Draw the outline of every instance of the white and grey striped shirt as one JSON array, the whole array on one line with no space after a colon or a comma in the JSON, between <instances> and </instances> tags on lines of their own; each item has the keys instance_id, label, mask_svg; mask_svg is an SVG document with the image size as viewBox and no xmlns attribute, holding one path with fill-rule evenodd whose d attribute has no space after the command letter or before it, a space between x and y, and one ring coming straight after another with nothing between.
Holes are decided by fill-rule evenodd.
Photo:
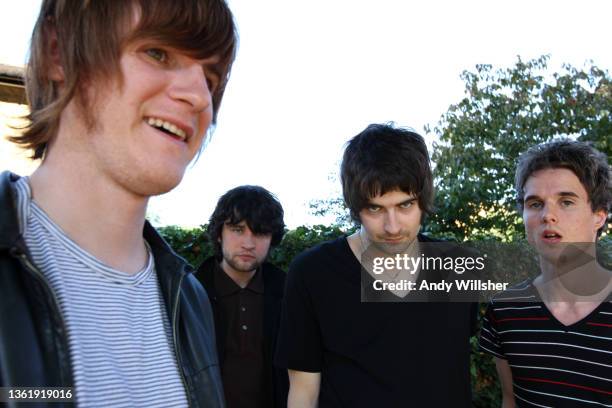
<instances>
[{"instance_id":1,"label":"white and grey striped shirt","mask_svg":"<svg viewBox=\"0 0 612 408\"><path fill-rule=\"evenodd\" d=\"M175 356L170 323L159 286L152 255L150 251L147 267L133 275L112 269L81 248L65 234L31 198L31 193L28 178L21 178L15 184L20 226L34 263L46 277L57 297L66 326L74 375L76 400L79 406L90 407L104 406L123 407L187 407L187 399Z\"/></svg>"}]
</instances>

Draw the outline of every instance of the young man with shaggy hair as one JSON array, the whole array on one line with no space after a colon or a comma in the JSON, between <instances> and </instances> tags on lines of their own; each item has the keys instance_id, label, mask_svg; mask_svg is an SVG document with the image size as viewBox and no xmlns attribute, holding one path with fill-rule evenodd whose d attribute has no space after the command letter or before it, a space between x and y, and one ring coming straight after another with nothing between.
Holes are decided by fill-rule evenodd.
<instances>
[{"instance_id":1,"label":"young man with shaggy hair","mask_svg":"<svg viewBox=\"0 0 612 408\"><path fill-rule=\"evenodd\" d=\"M523 218L527 239L538 254L540 270L538 275L497 296L490 302L483 323L480 340L480 349L494 356L502 387L504 408L521 407L577 407L612 406L612 305L611 300L612 274L597 262L596 242L606 223L612 200L610 169L605 155L583 142L564 139L532 147L519 158L515 183L519 211Z\"/></svg>"},{"instance_id":2,"label":"young man with shaggy hair","mask_svg":"<svg viewBox=\"0 0 612 408\"><path fill-rule=\"evenodd\" d=\"M211 125L215 122L235 52L236 36L231 12L223 0L147 0L117 1L44 0L33 33L26 80L31 119L23 134L11 140L32 151L43 162L29 178L7 173L0 175L0 385L4 387L73 387L75 401L82 406L175 406L224 407L223 394L215 347L213 320L207 295L184 263L145 220L148 198L172 190L180 181L187 166L198 152Z\"/></svg>"},{"instance_id":3,"label":"young man with shaggy hair","mask_svg":"<svg viewBox=\"0 0 612 408\"><path fill-rule=\"evenodd\" d=\"M436 241L419 233L424 215L433 210L433 183L427 148L422 137L414 132L388 125L373 124L349 141L341 164L341 178L345 203L361 227L356 233L324 243L301 254L293 261L288 274L276 362L281 367L288 368L290 383L288 408L323 407L471 407L471 396L469 367L470 353L469 337L474 333L476 315L473 303L428 302L415 292L384 291L362 303L363 290L369 297L371 285L361 279L371 280L370 275L362 273L369 247L402 254ZM385 274L381 276L392 281L402 275ZM425 274L420 271L411 277L422 280Z\"/></svg>"},{"instance_id":4,"label":"young man with shaggy hair","mask_svg":"<svg viewBox=\"0 0 612 408\"><path fill-rule=\"evenodd\" d=\"M215 319L218 351L227 404L227 408L286 408L288 382L286 370L275 368L272 363L278 331L282 298L285 284L285 273L266 260L271 249L279 244L284 234L284 212L280 203L268 190L258 186L239 186L225 193L219 200L208 224L208 234L214 249L214 255L203 262L196 275L207 290L212 306Z\"/></svg>"}]
</instances>

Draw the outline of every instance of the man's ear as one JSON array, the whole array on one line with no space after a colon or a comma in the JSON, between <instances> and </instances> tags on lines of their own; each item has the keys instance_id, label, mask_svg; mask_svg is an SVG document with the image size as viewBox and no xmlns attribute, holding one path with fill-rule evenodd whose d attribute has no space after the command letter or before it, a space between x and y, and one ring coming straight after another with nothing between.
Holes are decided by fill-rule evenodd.
<instances>
[{"instance_id":1,"label":"man's ear","mask_svg":"<svg viewBox=\"0 0 612 408\"><path fill-rule=\"evenodd\" d=\"M594 212L595 218L595 222L596 230L598 230L603 226L604 226L607 221L608 217L608 213L603 209L601 209Z\"/></svg>"},{"instance_id":2,"label":"man's ear","mask_svg":"<svg viewBox=\"0 0 612 408\"><path fill-rule=\"evenodd\" d=\"M61 63L61 59L58 41L57 31L54 22L49 21L46 29L47 39L47 43L46 43L48 55L48 78L55 82L63 83L65 79L65 74Z\"/></svg>"}]
</instances>

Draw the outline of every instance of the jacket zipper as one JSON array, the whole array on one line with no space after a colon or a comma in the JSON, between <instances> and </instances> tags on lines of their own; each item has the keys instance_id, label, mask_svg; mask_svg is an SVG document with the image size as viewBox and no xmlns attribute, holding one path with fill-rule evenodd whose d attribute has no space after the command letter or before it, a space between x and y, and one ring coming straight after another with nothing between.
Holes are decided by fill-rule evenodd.
<instances>
[{"instance_id":1,"label":"jacket zipper","mask_svg":"<svg viewBox=\"0 0 612 408\"><path fill-rule=\"evenodd\" d=\"M178 317L177 319L179 301L183 275L181 275L179 279L177 293L176 291L175 301L173 306L172 321L173 339L175 354L177 361L177 367L184 387L187 403L189 407L192 406L191 401L191 396L187 386L186 381L184 376L183 367L177 341L177 331Z\"/></svg>"},{"instance_id":2,"label":"jacket zipper","mask_svg":"<svg viewBox=\"0 0 612 408\"><path fill-rule=\"evenodd\" d=\"M46 278L30 261L27 256L16 248L12 248L10 251L13 255L19 258L23 267L38 278L44 290L51 299L51 306L60 323L60 328L62 332L63 339L66 340L67 332L65 322L59 308L59 302L55 293L51 288ZM68 372L71 383L70 385L74 387L74 382L70 357L70 351L67 344L65 340L63 345L68 358Z\"/></svg>"}]
</instances>

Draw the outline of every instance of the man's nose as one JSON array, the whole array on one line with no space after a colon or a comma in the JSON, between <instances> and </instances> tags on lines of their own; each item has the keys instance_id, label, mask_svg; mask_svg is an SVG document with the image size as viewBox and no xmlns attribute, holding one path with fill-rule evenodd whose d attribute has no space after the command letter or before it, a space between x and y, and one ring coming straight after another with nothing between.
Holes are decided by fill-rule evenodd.
<instances>
[{"instance_id":1,"label":"man's nose","mask_svg":"<svg viewBox=\"0 0 612 408\"><path fill-rule=\"evenodd\" d=\"M208 108L212 103L212 97L204 71L201 65L196 63L188 63L177 69L174 73L175 77L170 88L170 94L173 99L182 101L192 106L194 112L200 112Z\"/></svg>"},{"instance_id":2,"label":"man's nose","mask_svg":"<svg viewBox=\"0 0 612 408\"><path fill-rule=\"evenodd\" d=\"M384 228L386 233L390 235L395 235L399 234L401 228L400 227L398 219L397 220L397 215L394 210L391 210L386 213L385 217L385 221Z\"/></svg>"},{"instance_id":3,"label":"man's nose","mask_svg":"<svg viewBox=\"0 0 612 408\"><path fill-rule=\"evenodd\" d=\"M245 231L242 238L242 247L247 249L251 249L255 247L255 237L253 233L249 231Z\"/></svg>"},{"instance_id":4,"label":"man's nose","mask_svg":"<svg viewBox=\"0 0 612 408\"><path fill-rule=\"evenodd\" d=\"M557 217L556 210L550 205L544 205L544 207L542 211L542 222L548 224L557 222Z\"/></svg>"}]
</instances>

